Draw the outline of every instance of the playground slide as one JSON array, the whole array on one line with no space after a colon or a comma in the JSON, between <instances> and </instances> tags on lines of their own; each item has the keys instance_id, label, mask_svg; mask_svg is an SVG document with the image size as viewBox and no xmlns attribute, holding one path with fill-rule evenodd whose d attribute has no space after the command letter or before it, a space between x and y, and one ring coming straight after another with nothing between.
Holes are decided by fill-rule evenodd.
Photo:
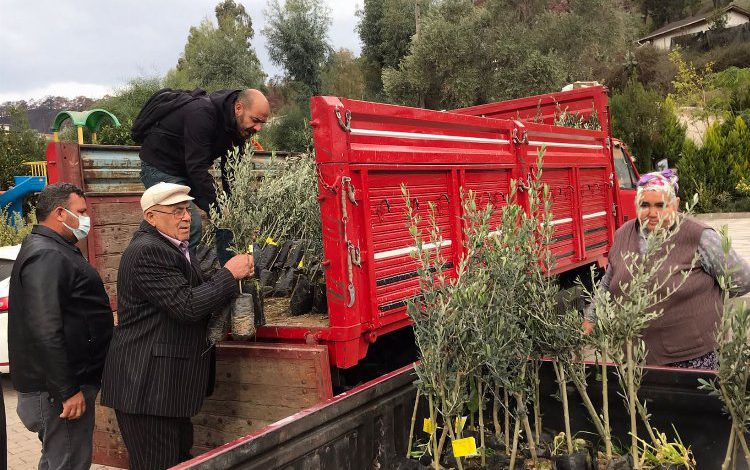
<instances>
[{"instance_id":1,"label":"playground slide","mask_svg":"<svg viewBox=\"0 0 750 470\"><path fill-rule=\"evenodd\" d=\"M10 189L0 195L0 208L7 210L9 222L13 223L12 213L16 212L23 215L23 203L24 199L27 195L39 192L46 186L46 177L42 176L15 176L14 181L15 185Z\"/></svg>"}]
</instances>

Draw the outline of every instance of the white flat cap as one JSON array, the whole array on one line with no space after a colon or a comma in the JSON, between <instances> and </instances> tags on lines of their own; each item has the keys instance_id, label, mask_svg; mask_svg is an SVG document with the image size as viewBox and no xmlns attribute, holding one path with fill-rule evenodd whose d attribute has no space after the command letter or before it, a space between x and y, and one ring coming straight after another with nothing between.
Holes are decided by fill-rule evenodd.
<instances>
[{"instance_id":1,"label":"white flat cap","mask_svg":"<svg viewBox=\"0 0 750 470\"><path fill-rule=\"evenodd\" d=\"M141 207L144 212L151 207L155 205L162 205L167 206L186 201L190 201L195 199L189 195L190 187L172 183L161 182L145 190L140 201Z\"/></svg>"}]
</instances>

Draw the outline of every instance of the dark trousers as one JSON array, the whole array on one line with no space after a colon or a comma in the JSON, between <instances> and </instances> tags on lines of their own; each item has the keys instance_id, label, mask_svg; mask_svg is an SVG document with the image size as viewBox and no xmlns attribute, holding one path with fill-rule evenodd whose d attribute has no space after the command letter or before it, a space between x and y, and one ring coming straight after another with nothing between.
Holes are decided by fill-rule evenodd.
<instances>
[{"instance_id":1,"label":"dark trousers","mask_svg":"<svg viewBox=\"0 0 750 470\"><path fill-rule=\"evenodd\" d=\"M7 470L7 438L6 419L2 385L0 382L0 470Z\"/></svg>"},{"instance_id":2,"label":"dark trousers","mask_svg":"<svg viewBox=\"0 0 750 470\"><path fill-rule=\"evenodd\" d=\"M190 186L188 178L184 177L170 175L141 160L141 180L145 188L149 188L161 182L173 183ZM229 230L217 229L215 235L216 241L217 257L221 267L235 254L228 249L232 242L232 234ZM191 249L195 250L201 239L202 224L199 210L197 206L191 202L190 207L191 217L190 236L189 243Z\"/></svg>"},{"instance_id":3,"label":"dark trousers","mask_svg":"<svg viewBox=\"0 0 750 470\"><path fill-rule=\"evenodd\" d=\"M166 469L191 458L190 451L193 444L193 428L190 418L175 418L126 413L115 410L119 427L129 455L129 469L134 470L155 470Z\"/></svg>"},{"instance_id":4,"label":"dark trousers","mask_svg":"<svg viewBox=\"0 0 750 470\"><path fill-rule=\"evenodd\" d=\"M87 470L91 467L93 430L95 421L95 402L99 386L82 385L81 390L84 394L86 405L85 413L79 418L75 420L64 419L59 417L62 412L62 404L53 398L46 392L18 392L17 414L26 428L31 431L37 433L42 445L42 452L38 466L38 470Z\"/></svg>"}]
</instances>

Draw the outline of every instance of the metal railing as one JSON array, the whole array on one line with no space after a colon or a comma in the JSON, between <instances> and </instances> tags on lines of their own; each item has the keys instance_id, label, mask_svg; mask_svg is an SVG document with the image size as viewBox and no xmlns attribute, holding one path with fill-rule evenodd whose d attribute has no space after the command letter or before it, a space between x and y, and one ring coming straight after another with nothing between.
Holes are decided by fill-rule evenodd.
<instances>
[{"instance_id":1,"label":"metal railing","mask_svg":"<svg viewBox=\"0 0 750 470\"><path fill-rule=\"evenodd\" d=\"M31 176L35 176L46 177L47 173L46 161L33 161L31 162L24 162L23 164L30 167Z\"/></svg>"}]
</instances>

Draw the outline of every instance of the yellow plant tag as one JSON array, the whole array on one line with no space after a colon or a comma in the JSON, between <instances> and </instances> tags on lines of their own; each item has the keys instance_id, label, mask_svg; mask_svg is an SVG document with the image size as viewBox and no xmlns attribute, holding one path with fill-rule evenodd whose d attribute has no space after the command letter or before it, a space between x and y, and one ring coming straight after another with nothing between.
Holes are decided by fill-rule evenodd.
<instances>
[{"instance_id":1,"label":"yellow plant tag","mask_svg":"<svg viewBox=\"0 0 750 470\"><path fill-rule=\"evenodd\" d=\"M278 243L274 241L271 237L267 237L266 242L267 244L277 246L278 244Z\"/></svg>"},{"instance_id":2,"label":"yellow plant tag","mask_svg":"<svg viewBox=\"0 0 750 470\"><path fill-rule=\"evenodd\" d=\"M299 265L298 263L298 268L301 269L304 267L304 263L303 260L300 260Z\"/></svg>"},{"instance_id":3,"label":"yellow plant tag","mask_svg":"<svg viewBox=\"0 0 750 470\"><path fill-rule=\"evenodd\" d=\"M466 415L462 417L456 417L455 420L455 428L457 433L459 433L463 431L467 419Z\"/></svg>"},{"instance_id":4,"label":"yellow plant tag","mask_svg":"<svg viewBox=\"0 0 750 470\"><path fill-rule=\"evenodd\" d=\"M430 434L430 435L434 433L434 427L432 422L430 418L425 418L423 422L423 431L426 433Z\"/></svg>"},{"instance_id":5,"label":"yellow plant tag","mask_svg":"<svg viewBox=\"0 0 750 470\"><path fill-rule=\"evenodd\" d=\"M452 441L453 453L456 458L471 456L477 455L477 451L476 442L474 437L463 438L463 439L456 440Z\"/></svg>"}]
</instances>

